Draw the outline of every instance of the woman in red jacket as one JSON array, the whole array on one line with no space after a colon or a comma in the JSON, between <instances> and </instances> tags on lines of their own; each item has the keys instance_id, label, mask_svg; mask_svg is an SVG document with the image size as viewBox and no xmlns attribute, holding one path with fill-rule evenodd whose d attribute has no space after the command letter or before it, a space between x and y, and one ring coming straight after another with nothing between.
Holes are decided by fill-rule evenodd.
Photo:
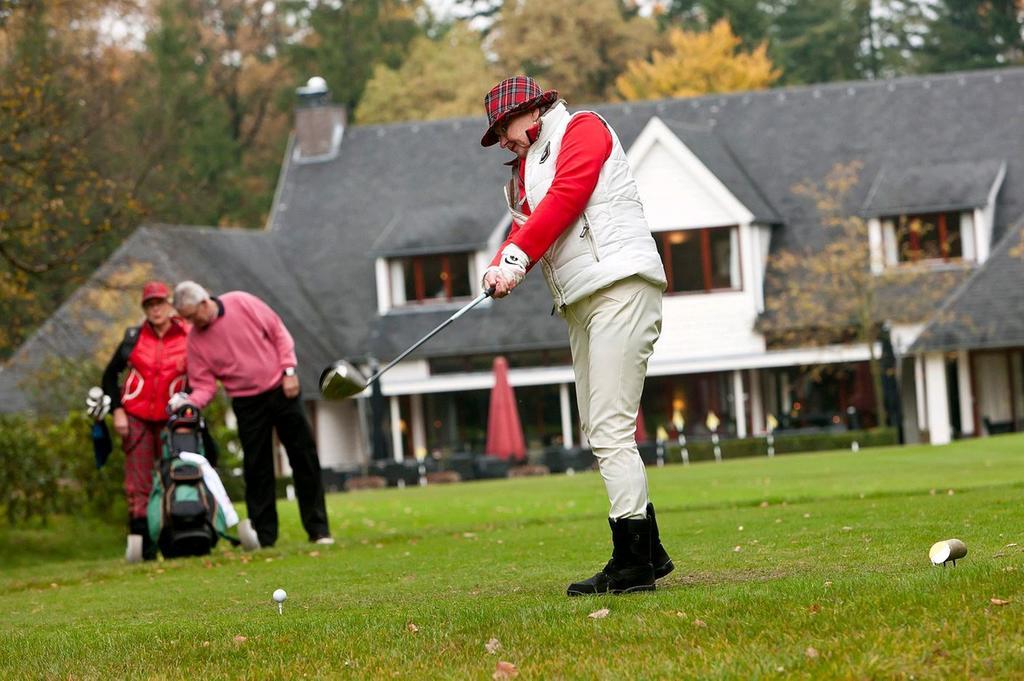
<instances>
[{"instance_id":1,"label":"woman in red jacket","mask_svg":"<svg viewBox=\"0 0 1024 681\"><path fill-rule=\"evenodd\" d=\"M103 374L103 390L110 396L114 427L122 439L125 455L125 478L124 485L129 511L129 534L140 534L143 539L143 558L150 561L156 557L157 548L149 538L146 515L154 467L161 455L161 432L168 418L166 409L169 398L186 387L186 344L189 325L177 315L169 300L170 290L164 282L152 281L143 286L142 301L147 320L140 326L129 328ZM128 370L122 386L119 386L119 376Z\"/></svg>"}]
</instances>

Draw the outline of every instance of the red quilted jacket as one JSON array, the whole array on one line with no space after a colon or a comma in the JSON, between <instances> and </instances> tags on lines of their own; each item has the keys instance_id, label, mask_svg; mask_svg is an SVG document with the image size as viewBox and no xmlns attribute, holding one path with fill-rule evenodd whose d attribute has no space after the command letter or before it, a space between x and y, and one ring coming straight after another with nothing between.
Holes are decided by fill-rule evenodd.
<instances>
[{"instance_id":1,"label":"red quilted jacket","mask_svg":"<svg viewBox=\"0 0 1024 681\"><path fill-rule=\"evenodd\" d=\"M189 327L185 321L175 317L162 338L157 336L149 324L143 324L139 331L139 338L128 359L129 372L122 389L120 402L127 412L138 418L154 421L167 420L166 405L171 395L185 389L187 383L186 370L186 343Z\"/></svg>"}]
</instances>

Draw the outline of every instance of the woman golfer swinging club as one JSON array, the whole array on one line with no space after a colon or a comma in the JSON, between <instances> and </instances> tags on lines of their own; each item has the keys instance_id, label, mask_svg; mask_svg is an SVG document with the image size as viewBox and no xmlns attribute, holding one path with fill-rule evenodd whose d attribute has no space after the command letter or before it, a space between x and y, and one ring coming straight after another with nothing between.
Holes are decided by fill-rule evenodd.
<instances>
[{"instance_id":1,"label":"woman golfer swinging club","mask_svg":"<svg viewBox=\"0 0 1024 681\"><path fill-rule=\"evenodd\" d=\"M567 322L581 422L599 466L610 501L609 520L613 544L612 557L598 574L569 585L567 595L653 591L656 580L675 568L659 539L653 505L649 503L645 469L635 441L636 421L649 357L660 334L662 293L668 282L644 213L626 155L613 129L596 113L585 111L570 114L555 90L544 91L528 76L515 76L498 83L483 99L489 125L480 143L485 147L498 144L516 156L505 192L513 227L483 276L483 288L495 287L494 297L500 299L512 292L533 265L540 261L557 310Z\"/></svg>"}]
</instances>

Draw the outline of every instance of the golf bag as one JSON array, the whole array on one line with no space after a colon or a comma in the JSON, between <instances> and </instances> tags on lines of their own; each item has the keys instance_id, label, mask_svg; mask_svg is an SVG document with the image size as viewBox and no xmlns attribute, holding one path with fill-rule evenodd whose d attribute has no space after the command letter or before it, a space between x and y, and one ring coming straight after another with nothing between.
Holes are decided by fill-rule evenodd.
<instances>
[{"instance_id":1,"label":"golf bag","mask_svg":"<svg viewBox=\"0 0 1024 681\"><path fill-rule=\"evenodd\" d=\"M185 404L171 415L162 436L163 444L161 460L154 472L153 485L147 509L150 536L166 558L209 554L221 536L237 546L238 540L226 535L227 523L224 512L204 478L203 466L205 450L201 431L205 425L197 407Z\"/></svg>"}]
</instances>

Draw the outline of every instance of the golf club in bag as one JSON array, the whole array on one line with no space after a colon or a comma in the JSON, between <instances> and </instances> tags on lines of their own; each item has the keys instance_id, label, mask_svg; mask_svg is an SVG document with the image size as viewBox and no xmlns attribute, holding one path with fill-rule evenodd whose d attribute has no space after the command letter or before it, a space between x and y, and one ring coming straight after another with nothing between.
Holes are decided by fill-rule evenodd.
<instances>
[{"instance_id":1,"label":"golf club in bag","mask_svg":"<svg viewBox=\"0 0 1024 681\"><path fill-rule=\"evenodd\" d=\"M478 296L439 325L368 379L354 366L346 360L338 360L324 369L319 380L320 391L326 400L340 400L359 394L383 374L442 330L484 300L493 295L494 291L493 287Z\"/></svg>"}]
</instances>

